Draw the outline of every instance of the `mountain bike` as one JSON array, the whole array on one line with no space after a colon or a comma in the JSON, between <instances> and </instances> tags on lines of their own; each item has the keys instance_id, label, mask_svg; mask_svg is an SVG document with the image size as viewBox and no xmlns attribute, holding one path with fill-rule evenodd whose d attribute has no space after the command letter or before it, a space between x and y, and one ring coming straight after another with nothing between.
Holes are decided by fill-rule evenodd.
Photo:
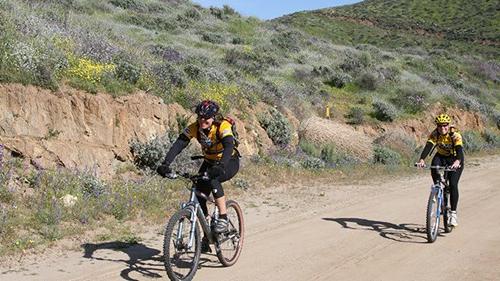
<instances>
[{"instance_id":1,"label":"mountain bike","mask_svg":"<svg viewBox=\"0 0 500 281\"><path fill-rule=\"evenodd\" d=\"M450 189L448 179L448 172L452 172L456 170L448 167L438 166L431 166L428 168L437 170L440 177L439 181L431 186L431 190L428 201L426 216L426 225L427 239L429 243L433 243L436 240L440 230L439 228L441 215L443 218L444 233L450 233L453 229L453 227L450 223L451 216L450 197Z\"/></svg>"},{"instance_id":2,"label":"mountain bike","mask_svg":"<svg viewBox=\"0 0 500 281\"><path fill-rule=\"evenodd\" d=\"M206 218L200 206L197 196L203 196L208 202L215 203L212 196L208 197L196 189L198 181L209 179L207 173L202 174L176 173L166 176L169 178L176 178L179 176L184 179L188 183L187 187L190 191L190 200L181 204L181 208L169 220L165 229L163 250L164 254L164 264L169 278L174 281L185 281L192 280L198 268L201 254L201 235L200 226L209 243L215 245L216 253L218 259L222 265L228 267L234 265L238 259L242 250L244 238L244 228L243 213L241 208L237 202L233 200L227 200L226 204L228 220L228 232L218 234L214 232L215 223L218 218L219 214L216 204L210 219Z\"/></svg>"}]
</instances>

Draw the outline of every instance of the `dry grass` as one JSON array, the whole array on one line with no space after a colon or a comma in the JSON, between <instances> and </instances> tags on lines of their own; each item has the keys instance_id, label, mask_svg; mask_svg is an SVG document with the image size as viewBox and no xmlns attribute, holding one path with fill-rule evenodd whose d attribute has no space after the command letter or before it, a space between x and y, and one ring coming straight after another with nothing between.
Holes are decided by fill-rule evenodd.
<instances>
[{"instance_id":1,"label":"dry grass","mask_svg":"<svg viewBox=\"0 0 500 281\"><path fill-rule=\"evenodd\" d=\"M363 160L370 160L373 156L373 152L372 139L360 132L355 131L351 126L343 124L333 121L316 117L312 117L302 123L299 133L300 136L307 141L317 145L334 144L339 150L356 156Z\"/></svg>"}]
</instances>

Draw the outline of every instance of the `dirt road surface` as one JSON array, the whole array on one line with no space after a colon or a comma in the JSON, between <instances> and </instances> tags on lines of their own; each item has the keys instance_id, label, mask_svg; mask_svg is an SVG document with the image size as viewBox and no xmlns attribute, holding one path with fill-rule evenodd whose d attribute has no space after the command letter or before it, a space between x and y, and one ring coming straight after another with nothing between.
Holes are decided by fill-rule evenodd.
<instances>
[{"instance_id":1,"label":"dirt road surface","mask_svg":"<svg viewBox=\"0 0 500 281\"><path fill-rule=\"evenodd\" d=\"M240 201L244 208L247 230L243 252L239 260L232 268L222 268L214 255L202 255L202 264L193 280L241 281L268 280L303 281L308 280L500 280L500 156L471 161L464 171L460 184L459 225L452 233L439 236L434 244L427 243L425 232L425 211L431 179L427 171L415 172L415 176L374 182L358 185L341 185L329 184L323 181L315 186L298 183L285 187L278 187L263 193L248 192ZM168 280L161 259L162 238L159 226L142 235L143 242L127 248L115 243L84 244L80 251L49 252L37 257L25 257L21 262L0 267L0 280Z\"/></svg>"}]
</instances>

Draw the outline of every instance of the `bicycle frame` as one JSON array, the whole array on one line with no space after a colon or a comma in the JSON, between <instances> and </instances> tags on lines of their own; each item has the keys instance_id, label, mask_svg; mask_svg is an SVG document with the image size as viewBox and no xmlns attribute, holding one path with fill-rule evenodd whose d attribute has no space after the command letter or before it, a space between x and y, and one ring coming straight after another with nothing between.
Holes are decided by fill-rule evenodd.
<instances>
[{"instance_id":1,"label":"bicycle frame","mask_svg":"<svg viewBox=\"0 0 500 281\"><path fill-rule=\"evenodd\" d=\"M448 167L432 166L429 168L438 170L439 176L439 181L431 186L431 198L435 196L436 200L436 209L434 213L435 219L435 223L432 227L431 233L438 233L441 217L442 215L444 219L448 220L449 216L448 210L447 201L445 201L445 194L447 191L449 186L448 183L448 172L453 170ZM448 221L444 221L445 227L445 231L449 232L447 229Z\"/></svg>"},{"instance_id":2,"label":"bicycle frame","mask_svg":"<svg viewBox=\"0 0 500 281\"><path fill-rule=\"evenodd\" d=\"M440 217L442 213L443 203L444 186L440 181L440 183L432 185L431 188L431 192L436 193L437 193L437 203L436 216L437 220L436 227L439 227L440 221Z\"/></svg>"},{"instance_id":3,"label":"bicycle frame","mask_svg":"<svg viewBox=\"0 0 500 281\"><path fill-rule=\"evenodd\" d=\"M190 235L188 244L188 248L192 247L195 234L196 225L197 221L199 221L203 231L211 244L214 242L215 238L209 224L206 219L196 195L197 190L194 184L191 188L190 201L181 204L181 209L189 209L191 213L190 221L192 226L190 230ZM177 234L177 239L180 240L183 232L183 226L181 222L180 229ZM218 210L217 206L216 206L212 215L212 218L218 218Z\"/></svg>"}]
</instances>

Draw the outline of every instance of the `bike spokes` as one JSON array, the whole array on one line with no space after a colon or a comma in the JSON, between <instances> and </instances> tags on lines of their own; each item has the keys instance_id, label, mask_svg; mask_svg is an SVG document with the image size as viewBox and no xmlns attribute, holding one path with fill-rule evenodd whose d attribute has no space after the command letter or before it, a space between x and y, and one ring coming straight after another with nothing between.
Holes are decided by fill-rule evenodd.
<instances>
[{"instance_id":1,"label":"bike spokes","mask_svg":"<svg viewBox=\"0 0 500 281\"><path fill-rule=\"evenodd\" d=\"M186 210L182 210L173 215L167 226L164 239L164 257L165 267L171 280L191 280L197 270L200 253L200 239L198 227L190 221L191 214L192 213ZM190 231L194 226L195 232L194 238L190 246Z\"/></svg>"},{"instance_id":2,"label":"bike spokes","mask_svg":"<svg viewBox=\"0 0 500 281\"><path fill-rule=\"evenodd\" d=\"M431 243L435 241L439 232L439 221L440 217L439 202L438 192L432 191L429 197L427 209L426 220L427 239Z\"/></svg>"},{"instance_id":3,"label":"bike spokes","mask_svg":"<svg viewBox=\"0 0 500 281\"><path fill-rule=\"evenodd\" d=\"M226 233L222 233L218 235L217 244L217 255L221 263L225 266L230 266L234 264L237 260L241 252L243 241L244 230L243 217L241 209L237 203L233 201L228 201L227 204L228 226L228 230Z\"/></svg>"}]
</instances>

